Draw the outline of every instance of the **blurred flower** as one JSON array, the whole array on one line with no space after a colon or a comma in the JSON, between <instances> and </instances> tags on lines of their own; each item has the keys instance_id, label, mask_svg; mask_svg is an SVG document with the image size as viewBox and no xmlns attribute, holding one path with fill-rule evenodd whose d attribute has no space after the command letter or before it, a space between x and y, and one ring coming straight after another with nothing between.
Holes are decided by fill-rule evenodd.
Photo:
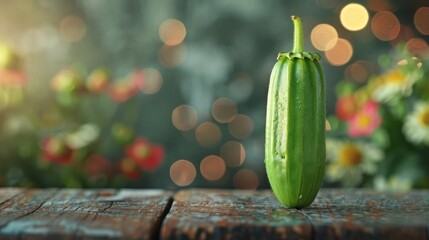
<instances>
[{"instance_id":1,"label":"blurred flower","mask_svg":"<svg viewBox=\"0 0 429 240\"><path fill-rule=\"evenodd\" d=\"M13 70L17 69L19 66L19 57L9 45L2 43L0 43L0 69Z\"/></svg>"},{"instance_id":2,"label":"blurred flower","mask_svg":"<svg viewBox=\"0 0 429 240\"><path fill-rule=\"evenodd\" d=\"M132 82L125 79L126 80L120 80L112 83L109 87L109 92L110 96L114 101L121 102L127 101L129 99L137 93L138 89L136 89Z\"/></svg>"},{"instance_id":3,"label":"blurred flower","mask_svg":"<svg viewBox=\"0 0 429 240\"><path fill-rule=\"evenodd\" d=\"M327 151L327 158L328 162L327 169L327 181L340 181L345 186L350 187L359 185L362 181L364 173L371 175L375 173L377 169L376 163L382 159L383 155L382 151L370 144L347 141L342 141L331 139L327 139L326 143Z\"/></svg>"},{"instance_id":4,"label":"blurred flower","mask_svg":"<svg viewBox=\"0 0 429 240\"><path fill-rule=\"evenodd\" d=\"M142 71L140 70L136 70L129 74L126 79L123 79L112 83L109 88L109 93L111 97L114 101L121 102L122 102L126 101L132 97L140 91L143 85L144 81L144 75Z\"/></svg>"},{"instance_id":5,"label":"blurred flower","mask_svg":"<svg viewBox=\"0 0 429 240\"><path fill-rule=\"evenodd\" d=\"M352 117L349 122L349 127L348 131L349 135L354 137L361 136L370 136L374 131L379 126L381 122L381 118L378 114L378 104L372 101L369 101L363 106L361 110L354 115Z\"/></svg>"},{"instance_id":6,"label":"blurred flower","mask_svg":"<svg viewBox=\"0 0 429 240\"><path fill-rule=\"evenodd\" d=\"M131 82L132 82L133 87L137 90L141 90L143 86L145 79L144 72L141 70L134 70L129 77Z\"/></svg>"},{"instance_id":7,"label":"blurred flower","mask_svg":"<svg viewBox=\"0 0 429 240\"><path fill-rule=\"evenodd\" d=\"M345 96L343 97L339 98L336 104L336 114L340 120L347 120L351 119L358 109L357 104L352 96Z\"/></svg>"},{"instance_id":8,"label":"blurred flower","mask_svg":"<svg viewBox=\"0 0 429 240\"><path fill-rule=\"evenodd\" d=\"M411 179L409 179L397 176L393 176L387 179L383 177L379 176L374 179L374 186L376 190L383 191L384 191L405 192L410 190L412 187L413 183Z\"/></svg>"},{"instance_id":9,"label":"blurred flower","mask_svg":"<svg viewBox=\"0 0 429 240\"><path fill-rule=\"evenodd\" d=\"M95 179L105 176L108 177L112 175L113 173L113 168L112 163L101 155L97 154L95 154L88 158L88 159L86 163L85 168L87 174L90 178Z\"/></svg>"},{"instance_id":10,"label":"blurred flower","mask_svg":"<svg viewBox=\"0 0 429 240\"><path fill-rule=\"evenodd\" d=\"M403 129L405 136L410 142L418 144L424 143L423 144L429 145L429 104L425 102L420 102L415 104L414 112L412 112L406 117Z\"/></svg>"},{"instance_id":11,"label":"blurred flower","mask_svg":"<svg viewBox=\"0 0 429 240\"><path fill-rule=\"evenodd\" d=\"M126 156L131 159L143 169L148 170L154 171L159 167L163 160L164 154L164 150L162 146L158 145L152 145L146 140L142 138L136 138L134 142L125 149Z\"/></svg>"},{"instance_id":12,"label":"blurred flower","mask_svg":"<svg viewBox=\"0 0 429 240\"><path fill-rule=\"evenodd\" d=\"M63 139L58 137L48 137L43 141L42 152L42 158L50 162L58 164L69 164L72 160L74 151L70 148L67 145Z\"/></svg>"},{"instance_id":13,"label":"blurred flower","mask_svg":"<svg viewBox=\"0 0 429 240\"><path fill-rule=\"evenodd\" d=\"M99 134L99 130L98 126L88 123L90 124L85 124L83 125L76 131L67 135L66 140L67 145L73 149L78 149L87 146L93 142L98 138Z\"/></svg>"},{"instance_id":14,"label":"blurred flower","mask_svg":"<svg viewBox=\"0 0 429 240\"><path fill-rule=\"evenodd\" d=\"M117 141L122 144L127 144L131 142L134 136L132 129L124 124L120 123L115 123L112 127L112 134Z\"/></svg>"},{"instance_id":15,"label":"blurred flower","mask_svg":"<svg viewBox=\"0 0 429 240\"><path fill-rule=\"evenodd\" d=\"M21 87L25 85L26 83L27 77L25 73L25 72L18 70L9 70L1 69L0 67L0 86L4 85L9 86L14 86Z\"/></svg>"},{"instance_id":16,"label":"blurred flower","mask_svg":"<svg viewBox=\"0 0 429 240\"><path fill-rule=\"evenodd\" d=\"M23 88L18 86L4 85L0 84L0 110L6 107L8 107L16 105L22 103L24 98L24 90Z\"/></svg>"},{"instance_id":17,"label":"blurred flower","mask_svg":"<svg viewBox=\"0 0 429 240\"><path fill-rule=\"evenodd\" d=\"M83 85L82 80L76 71L70 68L68 68L60 71L53 79L51 83L51 86L54 91L59 92L68 92L66 93L75 92L81 90Z\"/></svg>"},{"instance_id":18,"label":"blurred flower","mask_svg":"<svg viewBox=\"0 0 429 240\"><path fill-rule=\"evenodd\" d=\"M141 176L141 172L139 168L136 163L132 160L128 158L125 158L120 161L120 169L122 173L127 178L130 180L136 180L140 178Z\"/></svg>"},{"instance_id":19,"label":"blurred flower","mask_svg":"<svg viewBox=\"0 0 429 240\"><path fill-rule=\"evenodd\" d=\"M90 74L86 82L86 87L88 91L95 93L99 93L105 90L110 80L110 76L106 69L102 68L97 68Z\"/></svg>"},{"instance_id":20,"label":"blurred flower","mask_svg":"<svg viewBox=\"0 0 429 240\"><path fill-rule=\"evenodd\" d=\"M5 44L0 43L0 86L16 86L20 87L25 85L26 81L26 76L25 72L20 69L20 60L18 56L11 47Z\"/></svg>"},{"instance_id":21,"label":"blurred flower","mask_svg":"<svg viewBox=\"0 0 429 240\"><path fill-rule=\"evenodd\" d=\"M31 117L27 115L21 114L10 114L2 121L4 121L2 125L0 128L2 130L2 134L10 136L13 136L34 131L35 129L35 123Z\"/></svg>"},{"instance_id":22,"label":"blurred flower","mask_svg":"<svg viewBox=\"0 0 429 240\"><path fill-rule=\"evenodd\" d=\"M381 102L388 102L396 97L401 96L409 96L412 92L412 86L418 79L421 75L421 71L412 71L406 74L399 69L395 69L391 71L384 74L373 80L377 83L371 83L374 87L372 96L376 101Z\"/></svg>"}]
</instances>

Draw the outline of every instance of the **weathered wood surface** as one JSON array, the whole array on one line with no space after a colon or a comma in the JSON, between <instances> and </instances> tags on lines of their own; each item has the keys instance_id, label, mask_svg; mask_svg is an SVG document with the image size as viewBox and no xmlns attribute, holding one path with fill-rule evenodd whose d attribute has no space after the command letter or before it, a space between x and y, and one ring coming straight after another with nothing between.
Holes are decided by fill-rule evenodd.
<instances>
[{"instance_id":1,"label":"weathered wood surface","mask_svg":"<svg viewBox=\"0 0 429 240\"><path fill-rule=\"evenodd\" d=\"M152 239L158 237L160 224L168 210L172 200L171 193L158 190L77 190L70 189L58 190L54 189L38 190L0 189L0 239Z\"/></svg>"},{"instance_id":2,"label":"weathered wood surface","mask_svg":"<svg viewBox=\"0 0 429 240\"><path fill-rule=\"evenodd\" d=\"M175 200L169 213L163 223L161 234L161 239L403 239L407 240L416 239L429 239L429 191L417 191L405 194L396 194L382 193L369 190L342 190L322 189L313 205L307 208L299 210L287 208L280 205L270 191L238 191L216 190L201 190L196 189L180 191L174 196Z\"/></svg>"},{"instance_id":3,"label":"weathered wood surface","mask_svg":"<svg viewBox=\"0 0 429 240\"><path fill-rule=\"evenodd\" d=\"M0 239L178 239L354 239L429 239L429 191L415 191L404 194L381 193L369 190L346 190L322 189L315 201L310 207L299 210L282 207L269 190L258 191L193 189L180 191L174 195L174 202L172 193L160 190L100 190L48 189L44 190L32 189L7 189L0 189Z\"/></svg>"},{"instance_id":4,"label":"weathered wood surface","mask_svg":"<svg viewBox=\"0 0 429 240\"><path fill-rule=\"evenodd\" d=\"M294 209L288 209L284 208L274 199L271 191L252 191L202 190L185 190L178 192L175 196L175 200L169 213L166 218L162 227L161 234L161 239L281 239L287 237L291 239L311 239L311 225L306 219L305 215Z\"/></svg>"},{"instance_id":5,"label":"weathered wood surface","mask_svg":"<svg viewBox=\"0 0 429 240\"><path fill-rule=\"evenodd\" d=\"M415 191L404 194L381 193L376 191L351 189L345 190L322 190L313 205L302 210L314 227L314 239L401 239L405 240L418 239L429 239L429 191Z\"/></svg>"}]
</instances>

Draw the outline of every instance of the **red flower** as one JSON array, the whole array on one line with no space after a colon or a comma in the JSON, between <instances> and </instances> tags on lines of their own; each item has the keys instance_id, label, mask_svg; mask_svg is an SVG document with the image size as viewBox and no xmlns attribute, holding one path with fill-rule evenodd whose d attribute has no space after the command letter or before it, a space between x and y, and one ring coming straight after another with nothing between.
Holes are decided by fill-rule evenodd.
<instances>
[{"instance_id":1,"label":"red flower","mask_svg":"<svg viewBox=\"0 0 429 240\"><path fill-rule=\"evenodd\" d=\"M347 96L339 98L336 104L336 113L339 119L344 121L346 120L350 120L354 115L357 112L358 108L356 101L354 100L352 96Z\"/></svg>"},{"instance_id":2,"label":"red flower","mask_svg":"<svg viewBox=\"0 0 429 240\"><path fill-rule=\"evenodd\" d=\"M348 131L349 135L353 137L364 136L370 136L378 127L381 123L381 118L378 114L378 103L370 101L363 106L361 110L352 117L349 122L349 127Z\"/></svg>"},{"instance_id":3,"label":"red flower","mask_svg":"<svg viewBox=\"0 0 429 240\"><path fill-rule=\"evenodd\" d=\"M136 180L140 178L141 177L141 173L139 168L136 163L132 160L128 158L125 158L120 161L120 166L119 166L121 171L124 175L126 177L130 180Z\"/></svg>"},{"instance_id":4,"label":"red flower","mask_svg":"<svg viewBox=\"0 0 429 240\"><path fill-rule=\"evenodd\" d=\"M103 176L107 176L108 177L112 176L113 172L113 167L110 161L106 159L102 156L98 154L95 154L90 157L87 160L85 168L86 172L90 178L95 178Z\"/></svg>"},{"instance_id":5,"label":"red flower","mask_svg":"<svg viewBox=\"0 0 429 240\"><path fill-rule=\"evenodd\" d=\"M143 169L153 171L159 167L163 160L164 154L164 150L162 146L158 145L152 145L146 140L142 138L137 138L134 142L125 149L126 156L131 159Z\"/></svg>"},{"instance_id":6,"label":"red flower","mask_svg":"<svg viewBox=\"0 0 429 240\"><path fill-rule=\"evenodd\" d=\"M137 91L135 87L132 82L126 80L122 80L113 83L110 85L109 90L110 97L115 101L118 102L122 102L126 101L136 94Z\"/></svg>"},{"instance_id":7,"label":"red flower","mask_svg":"<svg viewBox=\"0 0 429 240\"><path fill-rule=\"evenodd\" d=\"M112 99L118 102L122 102L126 101L140 91L143 85L144 80L144 76L142 71L140 70L134 70L127 78L127 79L122 80L112 83L110 87L109 88L109 93Z\"/></svg>"},{"instance_id":8,"label":"red flower","mask_svg":"<svg viewBox=\"0 0 429 240\"><path fill-rule=\"evenodd\" d=\"M66 165L67 164L68 164L72 161L74 152L71 148L67 146L64 140L56 137L48 137L50 138L46 138L43 142L43 146L42 157L49 162Z\"/></svg>"}]
</instances>

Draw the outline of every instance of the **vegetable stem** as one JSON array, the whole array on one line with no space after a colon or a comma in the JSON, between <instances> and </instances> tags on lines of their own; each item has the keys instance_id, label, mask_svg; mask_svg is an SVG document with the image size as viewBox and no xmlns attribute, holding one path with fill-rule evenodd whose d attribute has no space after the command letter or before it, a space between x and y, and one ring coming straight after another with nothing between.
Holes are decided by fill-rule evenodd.
<instances>
[{"instance_id":1,"label":"vegetable stem","mask_svg":"<svg viewBox=\"0 0 429 240\"><path fill-rule=\"evenodd\" d=\"M296 16L292 16L291 18L294 24L294 39L293 48L292 52L304 52L304 47L303 32L301 20L300 18Z\"/></svg>"}]
</instances>

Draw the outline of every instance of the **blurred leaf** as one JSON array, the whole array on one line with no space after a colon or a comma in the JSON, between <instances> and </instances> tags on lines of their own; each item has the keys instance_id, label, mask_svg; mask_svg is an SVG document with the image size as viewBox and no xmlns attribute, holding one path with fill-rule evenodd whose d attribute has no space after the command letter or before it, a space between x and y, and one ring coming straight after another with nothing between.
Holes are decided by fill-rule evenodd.
<instances>
[{"instance_id":1,"label":"blurred leaf","mask_svg":"<svg viewBox=\"0 0 429 240\"><path fill-rule=\"evenodd\" d=\"M397 119L401 119L401 120L405 118L405 117L408 112L408 107L405 101L403 100L398 100L393 102L392 103L388 105L390 105L390 109L392 113Z\"/></svg>"},{"instance_id":2,"label":"blurred leaf","mask_svg":"<svg viewBox=\"0 0 429 240\"><path fill-rule=\"evenodd\" d=\"M329 115L327 119L331 127L331 131L338 131L340 126L340 122L338 118L335 116L331 115L330 117Z\"/></svg>"},{"instance_id":3,"label":"blurred leaf","mask_svg":"<svg viewBox=\"0 0 429 240\"><path fill-rule=\"evenodd\" d=\"M57 100L60 105L65 107L70 108L75 107L78 103L78 97L72 92L59 92L57 95Z\"/></svg>"},{"instance_id":4,"label":"blurred leaf","mask_svg":"<svg viewBox=\"0 0 429 240\"><path fill-rule=\"evenodd\" d=\"M379 146L383 148L387 148L389 146L390 142L389 136L384 128L378 128L371 136L371 140Z\"/></svg>"},{"instance_id":5,"label":"blurred leaf","mask_svg":"<svg viewBox=\"0 0 429 240\"><path fill-rule=\"evenodd\" d=\"M335 92L338 98L345 96L351 95L355 91L356 87L352 82L346 81L340 81L335 87Z\"/></svg>"},{"instance_id":6,"label":"blurred leaf","mask_svg":"<svg viewBox=\"0 0 429 240\"><path fill-rule=\"evenodd\" d=\"M392 63L391 56L386 54L383 54L378 57L378 64L383 68L388 68Z\"/></svg>"}]
</instances>

